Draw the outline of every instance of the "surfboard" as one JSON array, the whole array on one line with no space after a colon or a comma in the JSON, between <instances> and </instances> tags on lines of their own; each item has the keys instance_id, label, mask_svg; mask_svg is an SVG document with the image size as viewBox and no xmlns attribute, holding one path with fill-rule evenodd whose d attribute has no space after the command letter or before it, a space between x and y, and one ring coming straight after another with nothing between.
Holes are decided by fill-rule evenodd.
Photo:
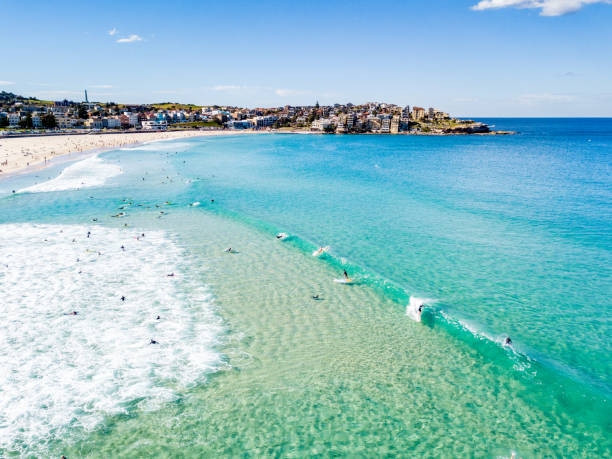
<instances>
[{"instance_id":1,"label":"surfboard","mask_svg":"<svg viewBox=\"0 0 612 459\"><path fill-rule=\"evenodd\" d=\"M352 279L347 279L341 278L343 279L334 279L334 282L344 284L353 284L355 281Z\"/></svg>"},{"instance_id":2,"label":"surfboard","mask_svg":"<svg viewBox=\"0 0 612 459\"><path fill-rule=\"evenodd\" d=\"M315 250L312 254L313 256L317 257L325 253L329 250L329 246L324 246L326 247L322 247L319 249Z\"/></svg>"}]
</instances>

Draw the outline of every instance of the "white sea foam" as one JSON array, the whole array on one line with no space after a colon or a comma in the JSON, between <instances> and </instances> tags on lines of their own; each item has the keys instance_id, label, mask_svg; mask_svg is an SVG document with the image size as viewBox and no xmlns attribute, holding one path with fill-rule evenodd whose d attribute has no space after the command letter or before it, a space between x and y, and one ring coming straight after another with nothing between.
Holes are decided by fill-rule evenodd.
<instances>
[{"instance_id":1,"label":"white sea foam","mask_svg":"<svg viewBox=\"0 0 612 459\"><path fill-rule=\"evenodd\" d=\"M421 317L418 312L419 305L431 304L436 301L428 298L422 298L410 296L409 303L406 307L406 315L414 320L419 322L421 321Z\"/></svg>"},{"instance_id":2,"label":"white sea foam","mask_svg":"<svg viewBox=\"0 0 612 459\"><path fill-rule=\"evenodd\" d=\"M121 168L117 165L106 162L96 155L75 163L67 167L61 172L59 176L51 180L44 182L19 190L19 192L40 192L59 191L100 186L104 184L106 180L122 173Z\"/></svg>"},{"instance_id":3,"label":"white sea foam","mask_svg":"<svg viewBox=\"0 0 612 459\"><path fill-rule=\"evenodd\" d=\"M162 232L148 232L139 240L126 230L93 227L90 239L84 226L9 224L0 226L0 411L0 448L27 448L54 438L66 439L71 434L89 430L102 421L104 416L125 412L131 409L154 409L162 403L175 399L180 391L204 380L207 373L220 366L219 354L213 349L221 330L220 320L214 312L205 286L189 276L197 276L185 260L183 251ZM76 310L79 315L64 315ZM160 344L150 344L151 338Z\"/></svg>"}]
</instances>

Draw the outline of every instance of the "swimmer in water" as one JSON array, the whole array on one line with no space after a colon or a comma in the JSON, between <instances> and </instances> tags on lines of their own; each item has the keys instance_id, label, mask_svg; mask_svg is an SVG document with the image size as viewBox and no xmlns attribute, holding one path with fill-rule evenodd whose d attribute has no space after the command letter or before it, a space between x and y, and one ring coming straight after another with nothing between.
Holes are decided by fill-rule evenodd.
<instances>
[{"instance_id":1,"label":"swimmer in water","mask_svg":"<svg viewBox=\"0 0 612 459\"><path fill-rule=\"evenodd\" d=\"M126 297L125 296L121 296L121 301L125 301L126 299Z\"/></svg>"},{"instance_id":2,"label":"swimmer in water","mask_svg":"<svg viewBox=\"0 0 612 459\"><path fill-rule=\"evenodd\" d=\"M123 244L121 247L122 251L125 251L125 248Z\"/></svg>"},{"instance_id":3,"label":"swimmer in water","mask_svg":"<svg viewBox=\"0 0 612 459\"><path fill-rule=\"evenodd\" d=\"M512 341L510 337L507 337L505 340L504 345L506 346L510 346L512 345Z\"/></svg>"},{"instance_id":4,"label":"swimmer in water","mask_svg":"<svg viewBox=\"0 0 612 459\"><path fill-rule=\"evenodd\" d=\"M167 274L167 277L174 277L174 273L169 273L171 274Z\"/></svg>"},{"instance_id":5,"label":"swimmer in water","mask_svg":"<svg viewBox=\"0 0 612 459\"><path fill-rule=\"evenodd\" d=\"M160 320L162 318L158 315L156 318L156 320Z\"/></svg>"},{"instance_id":6,"label":"swimmer in water","mask_svg":"<svg viewBox=\"0 0 612 459\"><path fill-rule=\"evenodd\" d=\"M349 279L348 275L345 269L344 268L343 273L344 279L347 280Z\"/></svg>"},{"instance_id":7,"label":"swimmer in water","mask_svg":"<svg viewBox=\"0 0 612 459\"><path fill-rule=\"evenodd\" d=\"M87 238L90 238L91 233L89 230L87 233Z\"/></svg>"},{"instance_id":8,"label":"swimmer in water","mask_svg":"<svg viewBox=\"0 0 612 459\"><path fill-rule=\"evenodd\" d=\"M321 299L320 298L318 294L317 295L313 295L312 298L312 299L317 300Z\"/></svg>"},{"instance_id":9,"label":"swimmer in water","mask_svg":"<svg viewBox=\"0 0 612 459\"><path fill-rule=\"evenodd\" d=\"M69 313L64 313L64 315L74 315L74 316L78 315L78 312L77 311L73 311Z\"/></svg>"},{"instance_id":10,"label":"swimmer in water","mask_svg":"<svg viewBox=\"0 0 612 459\"><path fill-rule=\"evenodd\" d=\"M150 344L160 344L155 340L151 339L150 342Z\"/></svg>"},{"instance_id":11,"label":"swimmer in water","mask_svg":"<svg viewBox=\"0 0 612 459\"><path fill-rule=\"evenodd\" d=\"M231 253L233 252L233 249L230 247L224 250L226 251L224 252Z\"/></svg>"}]
</instances>

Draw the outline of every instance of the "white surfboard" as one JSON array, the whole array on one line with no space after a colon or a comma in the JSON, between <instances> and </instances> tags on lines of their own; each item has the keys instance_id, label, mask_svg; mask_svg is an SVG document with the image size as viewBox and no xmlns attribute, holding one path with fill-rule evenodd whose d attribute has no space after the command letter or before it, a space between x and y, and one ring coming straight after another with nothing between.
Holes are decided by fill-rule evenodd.
<instances>
[{"instance_id":1,"label":"white surfboard","mask_svg":"<svg viewBox=\"0 0 612 459\"><path fill-rule=\"evenodd\" d=\"M355 282L355 280L353 279L347 279L341 278L343 279L334 279L334 282L344 284L354 284Z\"/></svg>"}]
</instances>

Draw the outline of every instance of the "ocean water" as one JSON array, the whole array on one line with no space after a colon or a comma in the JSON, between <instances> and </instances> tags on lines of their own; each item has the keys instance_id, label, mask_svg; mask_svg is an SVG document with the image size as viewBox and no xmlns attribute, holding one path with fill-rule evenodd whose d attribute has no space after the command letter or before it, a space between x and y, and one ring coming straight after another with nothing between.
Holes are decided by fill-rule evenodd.
<instances>
[{"instance_id":1,"label":"ocean water","mask_svg":"<svg viewBox=\"0 0 612 459\"><path fill-rule=\"evenodd\" d=\"M612 362L610 298L612 294L612 119L493 119L496 128L519 131L514 136L328 136L272 134L159 142L102 153L0 181L0 344L0 455L94 457L207 456L355 456L518 457L608 457L612 455ZM354 284L335 283L346 269ZM320 246L330 246L325 255L311 256ZM281 230L291 236L281 242L274 237ZM502 345L508 335L514 345Z\"/></svg>"}]
</instances>

